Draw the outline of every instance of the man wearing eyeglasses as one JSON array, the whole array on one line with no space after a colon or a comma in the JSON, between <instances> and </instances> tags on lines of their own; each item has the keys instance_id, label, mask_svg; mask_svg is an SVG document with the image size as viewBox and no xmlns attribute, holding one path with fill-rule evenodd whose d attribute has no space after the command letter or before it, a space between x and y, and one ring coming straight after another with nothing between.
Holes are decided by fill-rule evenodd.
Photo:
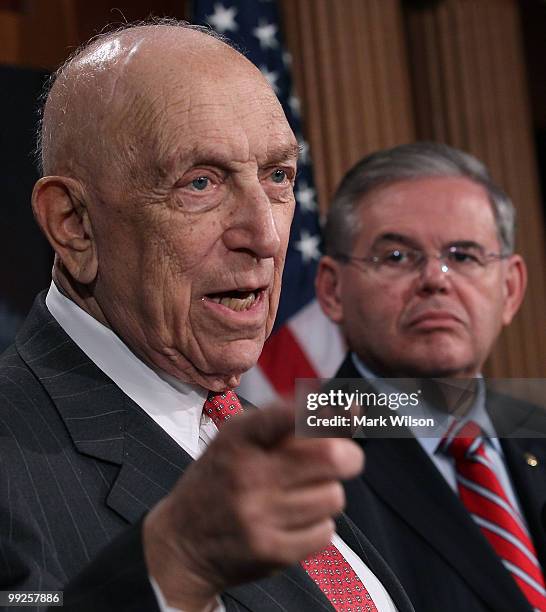
<instances>
[{"instance_id":1,"label":"man wearing eyeglasses","mask_svg":"<svg viewBox=\"0 0 546 612\"><path fill-rule=\"evenodd\" d=\"M326 314L341 327L350 351L336 378L345 379L365 378L374 389L385 390L392 383L383 379L414 377L424 390L430 378L473 379L471 399L462 402L462 417L455 419L437 397L445 399L445 385L436 385L436 404L430 393L422 400L425 407L444 416L432 434L423 436L409 426L405 438L389 439L380 435L361 440L367 456L365 474L347 485L348 514L362 528L398 576L418 612L465 612L546 610L546 594L542 569L546 564L546 540L542 520L546 499L546 445L543 438L523 439L532 411L527 404L510 402L487 391L480 372L502 328L511 322L523 299L526 283L526 265L514 251L514 207L505 193L493 183L484 165L472 156L442 144L414 143L375 153L361 160L345 176L330 207L326 230L326 255L321 259L316 284L318 298ZM515 423L512 439L501 439L506 420Z\"/></svg>"}]
</instances>

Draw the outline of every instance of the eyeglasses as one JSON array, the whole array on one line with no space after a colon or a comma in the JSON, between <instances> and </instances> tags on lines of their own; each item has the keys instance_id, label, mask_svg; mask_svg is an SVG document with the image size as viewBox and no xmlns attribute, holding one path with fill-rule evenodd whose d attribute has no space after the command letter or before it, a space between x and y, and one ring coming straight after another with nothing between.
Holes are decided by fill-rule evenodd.
<instances>
[{"instance_id":1,"label":"eyeglasses","mask_svg":"<svg viewBox=\"0 0 546 612\"><path fill-rule=\"evenodd\" d=\"M510 254L485 252L481 246L465 246L457 245L446 247L437 255L430 255L419 249L407 247L387 248L376 255L365 257L355 257L340 253L335 255L336 259L348 263L357 263L370 264L382 275L393 277L405 276L422 270L431 258L436 259L441 263L441 269L442 273L453 272L468 277L477 277L484 273L485 269L490 263L507 258Z\"/></svg>"}]
</instances>

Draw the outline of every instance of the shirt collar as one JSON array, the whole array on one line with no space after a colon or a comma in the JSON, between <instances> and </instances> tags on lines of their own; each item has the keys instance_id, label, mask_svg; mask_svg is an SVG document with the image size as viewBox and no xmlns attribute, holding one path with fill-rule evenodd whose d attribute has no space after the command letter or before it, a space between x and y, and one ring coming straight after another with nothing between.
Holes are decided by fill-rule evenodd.
<instances>
[{"instance_id":1,"label":"shirt collar","mask_svg":"<svg viewBox=\"0 0 546 612\"><path fill-rule=\"evenodd\" d=\"M197 453L199 438L199 428L203 405L208 392L201 387L183 382L161 371L155 371L134 354L120 338L110 329L100 323L71 300L62 294L52 281L46 299L47 308L63 329L97 367L103 371L112 381L193 456Z\"/></svg>"}]
</instances>

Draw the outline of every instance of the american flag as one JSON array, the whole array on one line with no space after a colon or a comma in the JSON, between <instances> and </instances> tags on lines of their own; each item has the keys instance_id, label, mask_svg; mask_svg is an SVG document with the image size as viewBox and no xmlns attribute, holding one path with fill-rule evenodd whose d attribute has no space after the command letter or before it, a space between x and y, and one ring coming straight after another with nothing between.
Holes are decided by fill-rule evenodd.
<instances>
[{"instance_id":1,"label":"american flag","mask_svg":"<svg viewBox=\"0 0 546 612\"><path fill-rule=\"evenodd\" d=\"M280 305L273 333L266 343L257 366L245 375L238 391L251 401L261 405L292 394L296 378L327 378L334 374L343 357L344 347L338 330L321 311L314 294L314 278L321 251L321 240L316 193L314 188L309 146L302 134L299 101L292 86L290 71L291 57L283 45L278 7L275 0L194 0L193 22L209 26L233 41L261 71L276 92L291 126L299 142L301 150L295 187L296 207L286 260Z\"/></svg>"}]
</instances>

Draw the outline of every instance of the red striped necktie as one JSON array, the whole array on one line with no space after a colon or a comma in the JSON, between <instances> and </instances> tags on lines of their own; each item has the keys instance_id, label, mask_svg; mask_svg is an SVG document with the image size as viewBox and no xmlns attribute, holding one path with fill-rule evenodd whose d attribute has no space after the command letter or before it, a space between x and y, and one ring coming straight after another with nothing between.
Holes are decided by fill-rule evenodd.
<instances>
[{"instance_id":1,"label":"red striped necktie","mask_svg":"<svg viewBox=\"0 0 546 612\"><path fill-rule=\"evenodd\" d=\"M368 612L377 612L377 609L370 595L348 562L334 545L330 544L327 548L305 559L301 564L304 569L326 596L336 611L341 612L357 611ZM204 404L203 410L219 428L231 417L243 411L240 401L235 392L228 390L221 393L210 392Z\"/></svg>"},{"instance_id":2,"label":"red striped necktie","mask_svg":"<svg viewBox=\"0 0 546 612\"><path fill-rule=\"evenodd\" d=\"M480 428L475 422L469 421L455 433L446 435L441 448L455 459L456 478L460 499L524 594L533 608L542 612L546 612L546 593L542 571L537 559L535 548L519 512L509 500L486 454L483 436Z\"/></svg>"}]
</instances>

